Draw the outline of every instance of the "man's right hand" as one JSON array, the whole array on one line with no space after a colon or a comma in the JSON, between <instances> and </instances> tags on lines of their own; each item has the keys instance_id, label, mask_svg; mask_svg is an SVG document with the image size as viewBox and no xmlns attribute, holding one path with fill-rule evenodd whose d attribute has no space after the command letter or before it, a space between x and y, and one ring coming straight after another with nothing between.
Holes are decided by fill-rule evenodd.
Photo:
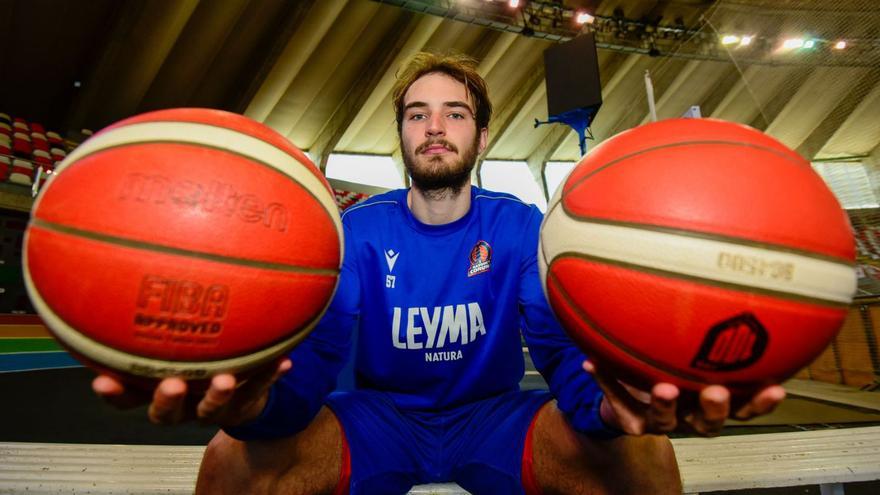
<instances>
[{"instance_id":1,"label":"man's right hand","mask_svg":"<svg viewBox=\"0 0 880 495\"><path fill-rule=\"evenodd\" d=\"M213 376L207 390L202 394L191 393L186 382L182 379L173 377L163 379L153 391L152 396L147 392L125 387L124 383L108 375L100 375L93 380L92 387L95 393L118 408L125 409L149 403L148 416L151 422L158 424L175 424L186 421L194 420L223 427L236 426L247 422L259 416L266 404L269 387L292 367L291 360L285 357L275 364L240 382L232 374L221 374Z\"/></svg>"}]
</instances>

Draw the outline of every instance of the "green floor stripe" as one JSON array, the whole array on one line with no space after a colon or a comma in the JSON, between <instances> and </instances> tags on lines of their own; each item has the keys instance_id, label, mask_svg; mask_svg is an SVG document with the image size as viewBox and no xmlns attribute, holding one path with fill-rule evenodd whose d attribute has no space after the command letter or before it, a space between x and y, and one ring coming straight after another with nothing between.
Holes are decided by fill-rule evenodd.
<instances>
[{"instance_id":1,"label":"green floor stripe","mask_svg":"<svg viewBox=\"0 0 880 495\"><path fill-rule=\"evenodd\" d=\"M54 339L46 338L0 338L0 353L32 352L49 351L63 350L61 346Z\"/></svg>"}]
</instances>

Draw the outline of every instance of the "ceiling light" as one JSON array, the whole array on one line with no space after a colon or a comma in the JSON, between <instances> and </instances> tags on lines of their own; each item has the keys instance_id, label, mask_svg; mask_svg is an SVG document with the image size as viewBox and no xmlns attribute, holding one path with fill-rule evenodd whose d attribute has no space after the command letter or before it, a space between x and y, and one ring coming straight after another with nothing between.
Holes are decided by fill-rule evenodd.
<instances>
[{"instance_id":1,"label":"ceiling light","mask_svg":"<svg viewBox=\"0 0 880 495\"><path fill-rule=\"evenodd\" d=\"M805 43L803 39L799 38L791 38L793 39L788 39L783 42L783 48L788 49L792 49L799 48L803 47Z\"/></svg>"},{"instance_id":2,"label":"ceiling light","mask_svg":"<svg viewBox=\"0 0 880 495\"><path fill-rule=\"evenodd\" d=\"M519 5L519 0L509 0L509 2L508 3L511 8L517 8Z\"/></svg>"},{"instance_id":3,"label":"ceiling light","mask_svg":"<svg viewBox=\"0 0 880 495\"><path fill-rule=\"evenodd\" d=\"M740 41L740 46L747 46L751 44L753 37L751 36L743 36Z\"/></svg>"},{"instance_id":4,"label":"ceiling light","mask_svg":"<svg viewBox=\"0 0 880 495\"><path fill-rule=\"evenodd\" d=\"M739 36L733 35L726 35L724 36L723 36L721 41L723 45L728 45L739 42L740 40Z\"/></svg>"},{"instance_id":5,"label":"ceiling light","mask_svg":"<svg viewBox=\"0 0 880 495\"><path fill-rule=\"evenodd\" d=\"M591 15L587 13L583 12L578 12L576 16L576 20L577 24L591 24L594 22L595 18Z\"/></svg>"},{"instance_id":6,"label":"ceiling light","mask_svg":"<svg viewBox=\"0 0 880 495\"><path fill-rule=\"evenodd\" d=\"M834 46L834 48L840 50L845 49L847 45L846 41L842 40L839 40Z\"/></svg>"},{"instance_id":7,"label":"ceiling light","mask_svg":"<svg viewBox=\"0 0 880 495\"><path fill-rule=\"evenodd\" d=\"M803 48L807 49L811 49L814 48L815 44L815 40L808 40L804 42L803 47Z\"/></svg>"}]
</instances>

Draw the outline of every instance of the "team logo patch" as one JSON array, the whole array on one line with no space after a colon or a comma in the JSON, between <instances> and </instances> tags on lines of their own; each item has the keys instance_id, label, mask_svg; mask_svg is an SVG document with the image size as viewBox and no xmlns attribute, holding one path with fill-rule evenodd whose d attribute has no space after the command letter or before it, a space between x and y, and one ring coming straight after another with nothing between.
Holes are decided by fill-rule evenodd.
<instances>
[{"instance_id":1,"label":"team logo patch","mask_svg":"<svg viewBox=\"0 0 880 495\"><path fill-rule=\"evenodd\" d=\"M691 363L692 367L705 370L720 371L731 371L745 368L755 363L763 354L768 344L768 333L759 320L752 313L743 313L718 323L709 330L697 354Z\"/></svg>"},{"instance_id":2,"label":"team logo patch","mask_svg":"<svg viewBox=\"0 0 880 495\"><path fill-rule=\"evenodd\" d=\"M470 266L468 272L468 277L471 277L487 271L491 268L490 267L492 252L491 247L488 242L481 240L474 245L469 256Z\"/></svg>"}]
</instances>

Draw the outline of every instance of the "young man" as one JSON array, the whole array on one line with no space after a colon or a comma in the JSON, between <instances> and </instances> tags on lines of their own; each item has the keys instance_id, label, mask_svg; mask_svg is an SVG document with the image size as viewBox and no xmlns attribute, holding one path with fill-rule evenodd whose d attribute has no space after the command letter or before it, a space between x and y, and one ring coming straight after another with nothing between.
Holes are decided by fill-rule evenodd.
<instances>
[{"instance_id":1,"label":"young man","mask_svg":"<svg viewBox=\"0 0 880 495\"><path fill-rule=\"evenodd\" d=\"M681 486L672 446L663 434L684 425L702 434L718 433L730 411L729 392L721 386L707 387L700 396L700 407L678 420L676 387L659 383L649 393L632 390L598 372L571 343L555 320L541 290L536 259L541 212L511 196L471 187L470 175L478 154L485 149L491 108L485 84L471 60L422 53L401 73L393 94L401 146L412 188L382 194L344 212L346 252L339 288L329 311L311 335L275 368L237 388L234 377L220 374L192 412L186 409L186 384L169 378L157 387L149 413L154 422L171 423L193 416L223 427L207 448L196 489L203 493L321 493L382 494L405 493L414 484L454 481L473 494L681 493ZM358 319L357 391L330 393L348 353L348 343ZM519 391L524 368L519 331L527 341L533 361L548 382L550 391ZM780 387L769 387L738 412L739 418L769 412L784 396ZM95 391L113 401L125 401L123 386L104 376L94 382Z\"/></svg>"}]
</instances>

